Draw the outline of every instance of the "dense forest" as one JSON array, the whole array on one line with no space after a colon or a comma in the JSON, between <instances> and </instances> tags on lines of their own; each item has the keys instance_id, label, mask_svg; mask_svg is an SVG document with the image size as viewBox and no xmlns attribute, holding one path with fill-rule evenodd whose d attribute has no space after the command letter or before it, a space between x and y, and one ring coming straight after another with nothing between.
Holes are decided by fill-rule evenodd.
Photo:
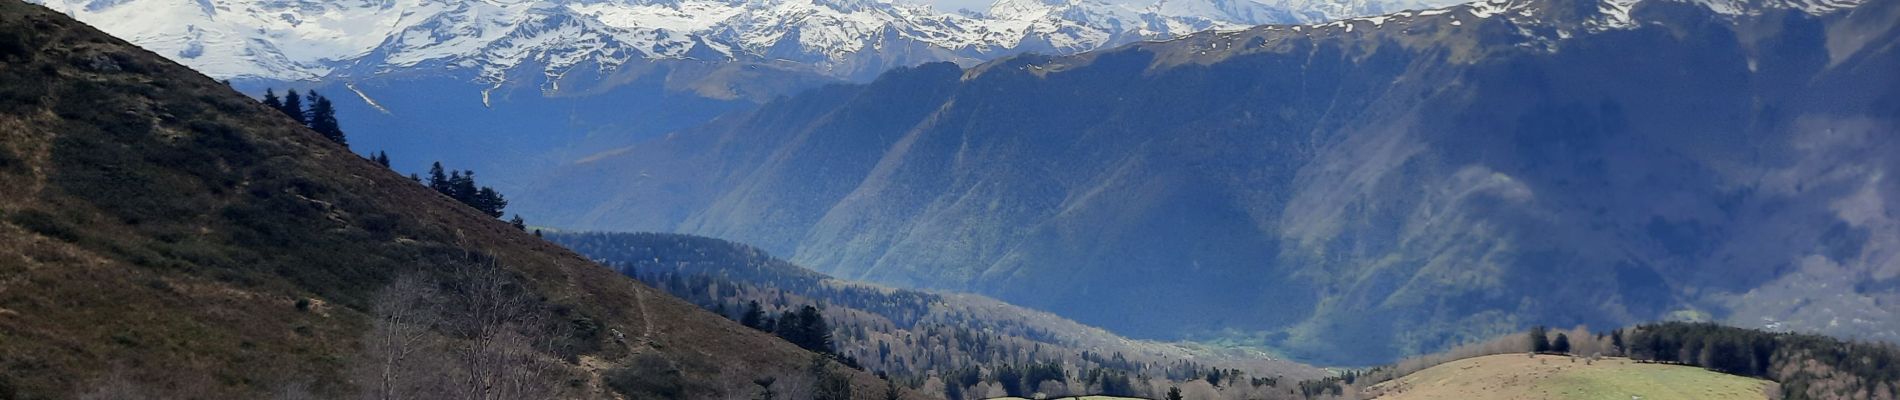
<instances>
[{"instance_id":1,"label":"dense forest","mask_svg":"<svg viewBox=\"0 0 1900 400\"><path fill-rule=\"evenodd\" d=\"M1052 325L1044 315L1019 315L1023 311L985 299L888 288L838 281L772 257L759 250L716 239L667 234L571 233L546 235L550 239L660 289L756 329L772 331L794 343L839 358L843 363L890 377L895 382L954 400L1012 396L1101 394L1160 398L1171 390L1185 390L1190 398L1294 398L1337 395L1341 391L1316 389L1318 383L1301 384L1301 379L1320 378L1315 369L1297 369L1293 376L1282 372L1293 364L1268 361L1263 354L1250 363L1240 357L1196 357L1089 338L1082 326ZM829 328L829 335L810 331L813 325Z\"/></svg>"},{"instance_id":2,"label":"dense forest","mask_svg":"<svg viewBox=\"0 0 1900 400\"><path fill-rule=\"evenodd\" d=\"M1693 365L1731 374L1763 378L1778 382L1782 399L1900 399L1900 349L1891 344L1849 341L1819 335L1769 332L1704 323L1671 322L1645 325L1614 333L1625 341L1624 346L1632 358L1647 361Z\"/></svg>"}]
</instances>

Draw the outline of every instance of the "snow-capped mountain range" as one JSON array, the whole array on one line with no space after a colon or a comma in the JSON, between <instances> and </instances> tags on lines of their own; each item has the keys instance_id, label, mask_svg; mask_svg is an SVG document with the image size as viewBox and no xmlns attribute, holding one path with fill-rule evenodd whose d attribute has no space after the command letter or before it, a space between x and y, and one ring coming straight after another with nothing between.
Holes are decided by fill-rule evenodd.
<instances>
[{"instance_id":1,"label":"snow-capped mountain range","mask_svg":"<svg viewBox=\"0 0 1900 400\"><path fill-rule=\"evenodd\" d=\"M444 67L472 71L479 81L498 82L525 65L555 78L581 65L608 70L630 61L662 59L729 60L790 65L838 78L865 79L890 68L933 61L969 63L1020 52L1073 53L1147 39L1164 39L1199 31L1275 23L1310 23L1442 4L1449 0L1184 0L1158 0L1147 4L1116 2L1130 0L999 0L984 12L945 13L925 5L860 0L33 0L218 78L289 81L358 76L422 67Z\"/></svg>"}]
</instances>

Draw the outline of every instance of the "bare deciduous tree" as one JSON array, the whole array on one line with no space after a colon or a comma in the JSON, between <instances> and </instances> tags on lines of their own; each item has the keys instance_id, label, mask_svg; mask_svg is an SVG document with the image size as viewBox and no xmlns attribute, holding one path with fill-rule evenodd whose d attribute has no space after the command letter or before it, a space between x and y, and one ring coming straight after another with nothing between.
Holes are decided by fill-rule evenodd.
<instances>
[{"instance_id":1,"label":"bare deciduous tree","mask_svg":"<svg viewBox=\"0 0 1900 400\"><path fill-rule=\"evenodd\" d=\"M151 394L147 389L133 381L129 378L123 368L115 368L104 376L90 384L88 389L76 398L83 400L129 400L150 398Z\"/></svg>"},{"instance_id":2,"label":"bare deciduous tree","mask_svg":"<svg viewBox=\"0 0 1900 400\"><path fill-rule=\"evenodd\" d=\"M371 328L366 334L356 376L366 398L384 400L415 398L445 398L474 400L544 398L556 397L564 370L560 358L553 356L566 334L566 324L550 324L546 307L506 270L492 264L482 263L453 271L446 280L434 280L415 275L398 278L374 297Z\"/></svg>"},{"instance_id":3,"label":"bare deciduous tree","mask_svg":"<svg viewBox=\"0 0 1900 400\"><path fill-rule=\"evenodd\" d=\"M485 264L458 270L453 281L457 303L451 325L466 342L457 347L458 361L464 372L459 388L463 399L506 399L545 398L552 395L556 388L556 360L545 353L553 351L562 335L557 329L566 325L547 323L546 313L539 302L529 296L530 292L503 269L493 265Z\"/></svg>"},{"instance_id":4,"label":"bare deciduous tree","mask_svg":"<svg viewBox=\"0 0 1900 400\"><path fill-rule=\"evenodd\" d=\"M398 278L373 297L371 326L365 337L362 358L357 366L356 374L368 399L391 400L415 397L431 386L430 381L440 373L440 356L436 354L437 334L433 331L440 322L442 313L440 298L436 285L416 276L411 275Z\"/></svg>"}]
</instances>

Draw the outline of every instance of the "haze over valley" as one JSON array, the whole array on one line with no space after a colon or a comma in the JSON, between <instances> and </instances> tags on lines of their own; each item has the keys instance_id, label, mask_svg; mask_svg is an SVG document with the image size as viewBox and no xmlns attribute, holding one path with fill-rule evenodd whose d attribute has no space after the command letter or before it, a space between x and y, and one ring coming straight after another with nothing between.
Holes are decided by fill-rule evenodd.
<instances>
[{"instance_id":1,"label":"haze over valley","mask_svg":"<svg viewBox=\"0 0 1900 400\"><path fill-rule=\"evenodd\" d=\"M1881 399L1900 393L1900 180L1900 0L999 0L977 11L936 3L859 0L0 0L0 398L839 399L1219 399L1648 398Z\"/></svg>"}]
</instances>

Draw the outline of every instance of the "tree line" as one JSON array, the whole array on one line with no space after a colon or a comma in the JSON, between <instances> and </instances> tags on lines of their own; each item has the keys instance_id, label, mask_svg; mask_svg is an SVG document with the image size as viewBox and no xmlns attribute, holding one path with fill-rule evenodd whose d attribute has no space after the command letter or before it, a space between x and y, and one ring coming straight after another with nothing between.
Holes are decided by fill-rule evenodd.
<instances>
[{"instance_id":1,"label":"tree line","mask_svg":"<svg viewBox=\"0 0 1900 400\"><path fill-rule=\"evenodd\" d=\"M296 89L288 89L283 97L279 97L273 89L267 89L260 102L282 113L296 122L345 147L350 146L337 118L334 103L314 90L309 90L300 94ZM502 194L490 187L477 184L474 170L445 170L441 162L434 162L430 170L426 182L419 176L411 173L410 178L438 192L495 218L503 217L508 202ZM386 168L391 168L391 159L385 151L379 151L365 158ZM525 220L518 214L508 222L520 229L527 230Z\"/></svg>"},{"instance_id":2,"label":"tree line","mask_svg":"<svg viewBox=\"0 0 1900 400\"><path fill-rule=\"evenodd\" d=\"M294 89L287 90L285 97L279 98L272 89L267 89L262 100L263 104L279 111L298 123L305 126L332 141L348 147L347 139L335 114L334 104L327 98L312 90L301 95ZM311 104L308 108L303 104L307 101Z\"/></svg>"},{"instance_id":3,"label":"tree line","mask_svg":"<svg viewBox=\"0 0 1900 400\"><path fill-rule=\"evenodd\" d=\"M757 249L721 240L680 235L637 233L556 233L547 238L668 293L751 328L770 332L815 352L834 354L839 363L877 373L898 385L953 400L1098 394L1159 399L1173 386L1193 399L1304 399L1294 382L1255 365L1210 365L1204 361L1165 357L1136 348L1103 348L1080 339L1034 315L998 314L998 310L932 293L839 282L775 258Z\"/></svg>"},{"instance_id":4,"label":"tree line","mask_svg":"<svg viewBox=\"0 0 1900 400\"><path fill-rule=\"evenodd\" d=\"M1900 349L1891 344L1842 340L1820 335L1771 332L1705 323L1667 322L1642 325L1614 333L1619 337L1627 338L1624 344L1632 359L1699 366L1715 371L1776 381L1780 387L1779 396L1783 399L1885 399L1900 398Z\"/></svg>"}]
</instances>

